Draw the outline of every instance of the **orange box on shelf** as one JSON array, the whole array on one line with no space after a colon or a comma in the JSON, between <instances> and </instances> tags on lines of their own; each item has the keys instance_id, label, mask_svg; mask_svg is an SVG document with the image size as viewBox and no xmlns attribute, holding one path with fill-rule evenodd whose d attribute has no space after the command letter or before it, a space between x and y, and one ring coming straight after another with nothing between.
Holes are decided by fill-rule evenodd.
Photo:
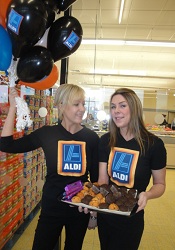
<instances>
[{"instance_id":1,"label":"orange box on shelf","mask_svg":"<svg viewBox=\"0 0 175 250\"><path fill-rule=\"evenodd\" d=\"M16 205L17 206L14 206L9 212L5 212L7 213L3 216L2 220L2 224L6 225L4 224L8 222L6 221L9 221L13 216L13 215L22 209L23 209L23 198L21 198Z\"/></svg>"},{"instance_id":2,"label":"orange box on shelf","mask_svg":"<svg viewBox=\"0 0 175 250\"><path fill-rule=\"evenodd\" d=\"M8 225L8 226L3 229L0 236L0 248L2 245L2 248L5 244L10 238L19 227L23 221L23 210L21 210L17 215Z\"/></svg>"}]
</instances>

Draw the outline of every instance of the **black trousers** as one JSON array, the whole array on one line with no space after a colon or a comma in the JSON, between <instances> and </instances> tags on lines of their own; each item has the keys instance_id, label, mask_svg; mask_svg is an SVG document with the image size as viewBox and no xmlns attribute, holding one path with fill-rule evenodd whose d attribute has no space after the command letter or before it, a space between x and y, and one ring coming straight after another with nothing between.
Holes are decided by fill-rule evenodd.
<instances>
[{"instance_id":1,"label":"black trousers","mask_svg":"<svg viewBox=\"0 0 175 250\"><path fill-rule=\"evenodd\" d=\"M101 249L102 250L117 250L115 249L124 250L137 250L139 246L141 238L143 233L144 227L144 212L142 211L130 217L119 215L98 214L98 232L100 241Z\"/></svg>"},{"instance_id":2,"label":"black trousers","mask_svg":"<svg viewBox=\"0 0 175 250\"><path fill-rule=\"evenodd\" d=\"M75 249L77 250L81 250L84 238L87 228L89 220L89 214L85 214L83 213L77 212L77 217L73 212L73 216L69 215L68 216L66 215L58 217L45 215L41 214L39 218L35 234L32 250L53 250L55 246L58 241L59 237L64 226L65 226L66 239L65 240L65 245L64 249L67 250L71 250ZM73 208L71 209L75 209L79 210L77 208Z\"/></svg>"}]
</instances>

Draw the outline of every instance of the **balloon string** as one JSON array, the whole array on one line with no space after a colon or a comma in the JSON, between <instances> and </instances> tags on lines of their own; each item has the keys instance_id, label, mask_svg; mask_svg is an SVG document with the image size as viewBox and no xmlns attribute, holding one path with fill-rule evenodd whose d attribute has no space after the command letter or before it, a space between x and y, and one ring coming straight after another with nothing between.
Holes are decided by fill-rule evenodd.
<instances>
[{"instance_id":1,"label":"balloon string","mask_svg":"<svg viewBox=\"0 0 175 250\"><path fill-rule=\"evenodd\" d=\"M25 127L30 127L32 124L33 123L30 118L30 111L25 100L20 97L16 97L15 99L16 101L17 113L16 124L16 128L18 132L22 131ZM14 87L15 85L18 80L16 73L17 60L12 60L11 64L8 70L9 76L9 81L10 87Z\"/></svg>"}]
</instances>

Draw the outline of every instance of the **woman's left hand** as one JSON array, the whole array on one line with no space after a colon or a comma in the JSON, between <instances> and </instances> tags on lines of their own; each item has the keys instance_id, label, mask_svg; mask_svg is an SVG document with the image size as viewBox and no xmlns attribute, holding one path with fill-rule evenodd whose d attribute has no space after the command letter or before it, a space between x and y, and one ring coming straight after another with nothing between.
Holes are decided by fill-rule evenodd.
<instances>
[{"instance_id":1,"label":"woman's left hand","mask_svg":"<svg viewBox=\"0 0 175 250\"><path fill-rule=\"evenodd\" d=\"M147 201L148 201L147 192L141 192L139 195L138 205L138 209L137 209L136 213L142 210L146 207Z\"/></svg>"},{"instance_id":2,"label":"woman's left hand","mask_svg":"<svg viewBox=\"0 0 175 250\"><path fill-rule=\"evenodd\" d=\"M83 213L88 214L90 211L89 212L88 208L84 208L80 206L78 208L79 212L85 212Z\"/></svg>"}]
</instances>

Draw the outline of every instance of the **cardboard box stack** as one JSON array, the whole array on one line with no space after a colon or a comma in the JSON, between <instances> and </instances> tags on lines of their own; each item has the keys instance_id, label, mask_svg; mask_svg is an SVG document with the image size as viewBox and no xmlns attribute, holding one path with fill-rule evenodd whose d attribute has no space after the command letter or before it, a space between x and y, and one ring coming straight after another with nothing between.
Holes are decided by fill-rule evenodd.
<instances>
[{"instance_id":1,"label":"cardboard box stack","mask_svg":"<svg viewBox=\"0 0 175 250\"><path fill-rule=\"evenodd\" d=\"M40 202L42 194L42 188L41 183L44 184L46 173L46 165L43 151L41 148L22 154L8 154L0 151L0 249L12 238L18 228L24 223L27 217L31 214L33 210ZM14 139L29 133L44 125L52 125L53 105L53 96L46 96L46 92L42 90L34 90L34 95L23 95L26 101L30 110L31 119L33 120L32 126L20 132L14 132ZM0 133L7 115L9 106L8 103L0 103ZM46 117L42 118L38 115L38 109L45 106L48 112ZM15 131L15 121L14 123L14 131Z\"/></svg>"}]
</instances>

